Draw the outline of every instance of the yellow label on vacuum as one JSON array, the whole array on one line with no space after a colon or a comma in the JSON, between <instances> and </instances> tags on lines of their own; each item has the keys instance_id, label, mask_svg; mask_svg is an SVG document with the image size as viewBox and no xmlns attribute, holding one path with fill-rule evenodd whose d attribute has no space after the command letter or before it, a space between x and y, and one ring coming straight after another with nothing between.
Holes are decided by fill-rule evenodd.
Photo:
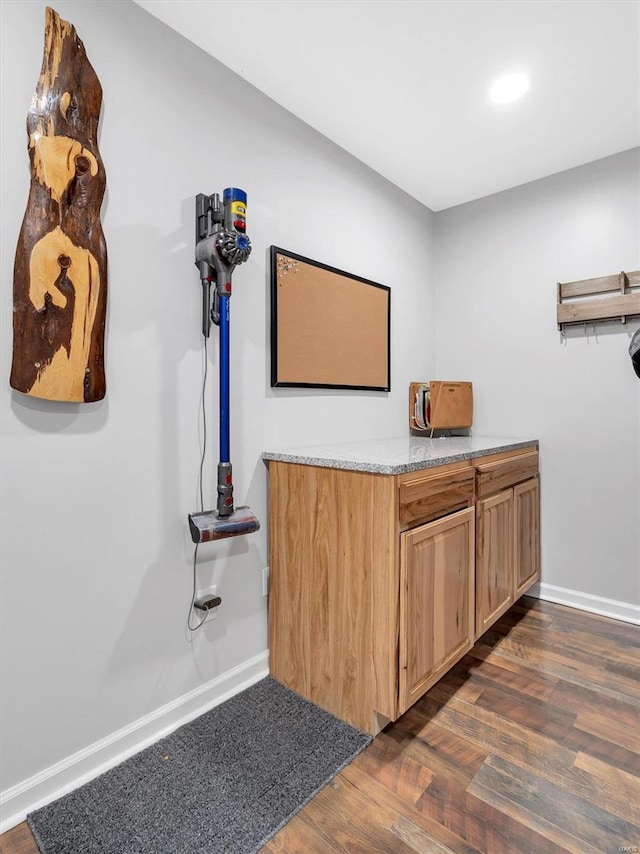
<instances>
[{"instance_id":1,"label":"yellow label on vacuum","mask_svg":"<svg viewBox=\"0 0 640 854\"><path fill-rule=\"evenodd\" d=\"M245 204L239 201L234 201L231 206L231 210L232 214L241 216L246 218L246 208Z\"/></svg>"}]
</instances>

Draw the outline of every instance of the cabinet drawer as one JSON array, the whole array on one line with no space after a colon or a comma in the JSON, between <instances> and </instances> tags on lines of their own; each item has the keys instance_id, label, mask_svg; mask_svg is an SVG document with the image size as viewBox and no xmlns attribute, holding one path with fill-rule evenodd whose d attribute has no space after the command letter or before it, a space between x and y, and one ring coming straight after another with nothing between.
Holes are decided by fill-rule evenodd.
<instances>
[{"instance_id":1,"label":"cabinet drawer","mask_svg":"<svg viewBox=\"0 0 640 854\"><path fill-rule=\"evenodd\" d=\"M437 476L421 477L400 483L399 515L401 525L407 525L420 520L428 521L442 515L468 506L473 502L474 490L474 470L470 466L460 470L448 472Z\"/></svg>"},{"instance_id":2,"label":"cabinet drawer","mask_svg":"<svg viewBox=\"0 0 640 854\"><path fill-rule=\"evenodd\" d=\"M496 462L476 465L476 496L481 498L508 488L535 476L539 470L538 451L522 454Z\"/></svg>"}]
</instances>

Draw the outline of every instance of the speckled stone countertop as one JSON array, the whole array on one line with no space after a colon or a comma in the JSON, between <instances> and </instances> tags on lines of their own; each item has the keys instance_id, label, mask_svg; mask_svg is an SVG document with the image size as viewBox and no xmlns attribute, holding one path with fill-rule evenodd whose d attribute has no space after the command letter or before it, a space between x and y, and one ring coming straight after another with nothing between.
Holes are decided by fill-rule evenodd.
<instances>
[{"instance_id":1,"label":"speckled stone countertop","mask_svg":"<svg viewBox=\"0 0 640 854\"><path fill-rule=\"evenodd\" d=\"M429 438L408 436L395 438L357 441L339 444L310 446L263 452L262 459L308 465L383 474L397 474L424 469L481 456L513 450L531 445L538 445L538 440L501 437L496 438L475 436L463 437Z\"/></svg>"}]
</instances>

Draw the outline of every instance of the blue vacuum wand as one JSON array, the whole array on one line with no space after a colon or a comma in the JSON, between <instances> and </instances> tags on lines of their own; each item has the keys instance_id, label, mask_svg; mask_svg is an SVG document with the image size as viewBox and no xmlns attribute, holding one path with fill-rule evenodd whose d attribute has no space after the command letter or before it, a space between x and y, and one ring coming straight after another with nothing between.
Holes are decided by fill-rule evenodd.
<instances>
[{"instance_id":1,"label":"blue vacuum wand","mask_svg":"<svg viewBox=\"0 0 640 854\"><path fill-rule=\"evenodd\" d=\"M232 274L237 266L247 260L251 251L251 244L246 232L246 192L237 188L226 188L223 193L222 205L218 194L196 196L196 229L195 262L199 271L203 293L203 335L209 337L212 323L220 327L220 350L219 459L217 475L217 510L190 514L189 522L192 539L196 543L249 533L259 529L259 522L247 506L234 508L232 468L230 457L230 427L229 308L232 291Z\"/></svg>"}]
</instances>

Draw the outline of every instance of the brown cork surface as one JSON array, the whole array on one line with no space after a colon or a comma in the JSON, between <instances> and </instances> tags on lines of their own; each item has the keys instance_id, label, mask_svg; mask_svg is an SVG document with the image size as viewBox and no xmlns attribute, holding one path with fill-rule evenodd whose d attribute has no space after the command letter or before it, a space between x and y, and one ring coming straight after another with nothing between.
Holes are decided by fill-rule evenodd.
<instances>
[{"instance_id":1,"label":"brown cork surface","mask_svg":"<svg viewBox=\"0 0 640 854\"><path fill-rule=\"evenodd\" d=\"M275 343L276 385L311 385L357 387L385 390L389 389L389 289L300 258L277 253L273 265L277 338Z\"/></svg>"}]
</instances>

